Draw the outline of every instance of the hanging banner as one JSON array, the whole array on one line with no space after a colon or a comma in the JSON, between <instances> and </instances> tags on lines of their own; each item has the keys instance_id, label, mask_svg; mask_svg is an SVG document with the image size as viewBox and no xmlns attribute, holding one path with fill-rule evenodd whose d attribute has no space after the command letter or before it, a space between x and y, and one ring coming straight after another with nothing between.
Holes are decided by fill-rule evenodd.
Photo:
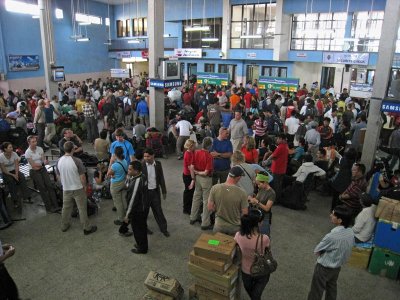
<instances>
[{"instance_id":1,"label":"hanging banner","mask_svg":"<svg viewBox=\"0 0 400 300\"><path fill-rule=\"evenodd\" d=\"M227 86L229 82L229 74L227 73L212 73L202 72L198 72L197 75L197 83L200 84L207 84L218 85Z\"/></svg>"},{"instance_id":2,"label":"hanging banner","mask_svg":"<svg viewBox=\"0 0 400 300\"><path fill-rule=\"evenodd\" d=\"M265 89L281 91L297 92L299 82L299 78L288 78L272 77L260 76L258 82L258 87L261 89Z\"/></svg>"},{"instance_id":3,"label":"hanging banner","mask_svg":"<svg viewBox=\"0 0 400 300\"><path fill-rule=\"evenodd\" d=\"M371 84L361 83L353 83L351 84L350 85L350 97L361 98L371 98L372 96L373 87Z\"/></svg>"},{"instance_id":4,"label":"hanging banner","mask_svg":"<svg viewBox=\"0 0 400 300\"><path fill-rule=\"evenodd\" d=\"M9 55L8 58L9 71L35 71L39 69L40 68L39 59L39 55Z\"/></svg>"},{"instance_id":5,"label":"hanging banner","mask_svg":"<svg viewBox=\"0 0 400 300\"><path fill-rule=\"evenodd\" d=\"M341 64L360 65L368 65L369 61L369 53L354 53L332 52L323 52L323 58L322 62L324 63L335 64Z\"/></svg>"},{"instance_id":6,"label":"hanging banner","mask_svg":"<svg viewBox=\"0 0 400 300\"><path fill-rule=\"evenodd\" d=\"M187 58L201 58L202 56L202 49L200 48L176 48L178 49L174 49L174 56L180 58L178 57Z\"/></svg>"},{"instance_id":7,"label":"hanging banner","mask_svg":"<svg viewBox=\"0 0 400 300\"><path fill-rule=\"evenodd\" d=\"M150 83L149 86L152 87L160 89L169 88L179 87L183 85L182 80L178 79L165 80L159 79L150 79Z\"/></svg>"}]
</instances>

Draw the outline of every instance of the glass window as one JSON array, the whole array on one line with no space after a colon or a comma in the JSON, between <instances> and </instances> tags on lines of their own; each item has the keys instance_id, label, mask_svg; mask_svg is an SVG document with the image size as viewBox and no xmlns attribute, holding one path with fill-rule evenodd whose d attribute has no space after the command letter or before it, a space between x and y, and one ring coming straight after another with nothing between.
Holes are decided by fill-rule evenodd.
<instances>
[{"instance_id":1,"label":"glass window","mask_svg":"<svg viewBox=\"0 0 400 300\"><path fill-rule=\"evenodd\" d=\"M287 68L285 67L267 66L262 66L261 70L261 74L262 76L281 77L287 77Z\"/></svg>"},{"instance_id":2,"label":"glass window","mask_svg":"<svg viewBox=\"0 0 400 300\"><path fill-rule=\"evenodd\" d=\"M349 51L364 52L377 52L379 47L379 42L381 35L384 13L383 11L375 11L373 12L356 12L353 14L351 34L351 38L355 40L351 45Z\"/></svg>"},{"instance_id":3,"label":"glass window","mask_svg":"<svg viewBox=\"0 0 400 300\"><path fill-rule=\"evenodd\" d=\"M205 72L214 73L215 71L215 64L211 64L205 63L204 70Z\"/></svg>"},{"instance_id":4,"label":"glass window","mask_svg":"<svg viewBox=\"0 0 400 300\"><path fill-rule=\"evenodd\" d=\"M125 35L124 29L124 25L122 20L118 20L116 21L117 33L117 37L124 37Z\"/></svg>"},{"instance_id":5,"label":"glass window","mask_svg":"<svg viewBox=\"0 0 400 300\"><path fill-rule=\"evenodd\" d=\"M147 18L143 18L143 36L147 36Z\"/></svg>"},{"instance_id":6,"label":"glass window","mask_svg":"<svg viewBox=\"0 0 400 300\"><path fill-rule=\"evenodd\" d=\"M131 24L130 19L126 19L128 20L125 20L125 27L126 29L125 36L129 37L130 35L131 37Z\"/></svg>"},{"instance_id":7,"label":"glass window","mask_svg":"<svg viewBox=\"0 0 400 300\"><path fill-rule=\"evenodd\" d=\"M311 14L295 14L292 18L292 27L291 50L321 50L326 51L339 50L343 50L344 38L347 15L347 13L315 13Z\"/></svg>"},{"instance_id":8,"label":"glass window","mask_svg":"<svg viewBox=\"0 0 400 300\"><path fill-rule=\"evenodd\" d=\"M182 21L183 31L183 48L213 48L220 49L221 47L222 18L210 18L210 19L186 20ZM209 30L205 31L185 31L186 26L191 26L192 22L194 24L198 24L202 26L209 26ZM215 38L218 40L209 40ZM240 37L240 33L239 31L238 37Z\"/></svg>"},{"instance_id":9,"label":"glass window","mask_svg":"<svg viewBox=\"0 0 400 300\"><path fill-rule=\"evenodd\" d=\"M234 5L232 6L231 15L231 48L249 48L264 49L273 47L273 41L275 30L275 22L276 6L275 2L270 4L256 4ZM260 36L256 38L252 37L247 38L244 36Z\"/></svg>"}]
</instances>

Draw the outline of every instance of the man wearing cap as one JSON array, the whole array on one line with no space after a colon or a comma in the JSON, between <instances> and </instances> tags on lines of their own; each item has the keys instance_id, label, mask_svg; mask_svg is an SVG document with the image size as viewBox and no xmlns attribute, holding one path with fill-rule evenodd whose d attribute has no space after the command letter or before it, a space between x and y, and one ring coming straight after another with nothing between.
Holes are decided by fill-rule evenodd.
<instances>
[{"instance_id":1,"label":"man wearing cap","mask_svg":"<svg viewBox=\"0 0 400 300\"><path fill-rule=\"evenodd\" d=\"M226 182L214 185L211 189L208 201L208 210L211 212L215 211L216 215L214 228L214 232L221 232L229 235L233 235L240 230L240 223L241 215L248 214L248 205L246 192L237 185L241 178L241 177L245 175L243 169L239 166L235 166L230 169Z\"/></svg>"}]
</instances>

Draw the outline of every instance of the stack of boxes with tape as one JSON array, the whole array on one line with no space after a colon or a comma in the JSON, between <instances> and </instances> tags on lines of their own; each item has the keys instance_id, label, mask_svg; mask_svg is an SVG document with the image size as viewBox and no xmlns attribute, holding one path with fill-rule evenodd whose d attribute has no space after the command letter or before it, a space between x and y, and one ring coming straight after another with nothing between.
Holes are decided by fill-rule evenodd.
<instances>
[{"instance_id":1,"label":"stack of boxes with tape","mask_svg":"<svg viewBox=\"0 0 400 300\"><path fill-rule=\"evenodd\" d=\"M239 289L238 283L239 269L233 262L236 252L236 243L232 237L218 232L213 235L209 234L202 234L195 244L193 250L190 254L188 267L190 272L195 278L195 284L189 288L189 299L208 300L228 300L238 299Z\"/></svg>"},{"instance_id":2,"label":"stack of boxes with tape","mask_svg":"<svg viewBox=\"0 0 400 300\"><path fill-rule=\"evenodd\" d=\"M184 291L179 282L175 279L170 277L154 271L150 271L144 283L149 290L142 298L144 300L181 300L184 294Z\"/></svg>"},{"instance_id":3,"label":"stack of boxes with tape","mask_svg":"<svg viewBox=\"0 0 400 300\"><path fill-rule=\"evenodd\" d=\"M374 242L374 247L368 269L371 274L378 274L393 279L399 278L400 264L400 201L382 197L380 201L375 215L379 220L376 227Z\"/></svg>"}]
</instances>

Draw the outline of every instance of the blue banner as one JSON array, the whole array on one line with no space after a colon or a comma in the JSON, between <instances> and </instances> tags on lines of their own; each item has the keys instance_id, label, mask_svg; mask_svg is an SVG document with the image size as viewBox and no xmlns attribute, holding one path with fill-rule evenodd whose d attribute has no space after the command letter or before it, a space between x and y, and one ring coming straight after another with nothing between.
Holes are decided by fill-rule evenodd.
<instances>
[{"instance_id":1,"label":"blue banner","mask_svg":"<svg viewBox=\"0 0 400 300\"><path fill-rule=\"evenodd\" d=\"M150 87L159 88L159 89L170 88L178 87L182 86L182 80L178 79L169 80L155 79L150 79Z\"/></svg>"},{"instance_id":2,"label":"blue banner","mask_svg":"<svg viewBox=\"0 0 400 300\"><path fill-rule=\"evenodd\" d=\"M392 101L384 101L386 100L382 101L381 111L384 112L396 113L400 113L400 102Z\"/></svg>"}]
</instances>

